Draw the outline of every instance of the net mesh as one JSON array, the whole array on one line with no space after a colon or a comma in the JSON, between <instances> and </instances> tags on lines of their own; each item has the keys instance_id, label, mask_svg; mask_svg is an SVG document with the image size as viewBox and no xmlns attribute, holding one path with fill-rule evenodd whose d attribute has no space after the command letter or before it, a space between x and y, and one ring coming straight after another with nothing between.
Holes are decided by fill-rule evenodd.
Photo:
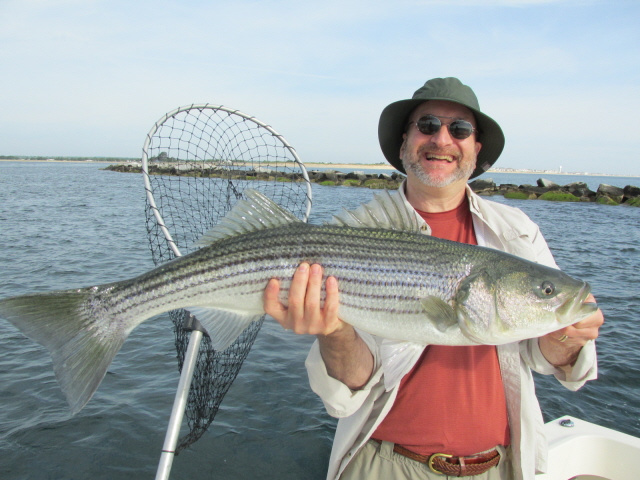
<instances>
[{"instance_id":1,"label":"net mesh","mask_svg":"<svg viewBox=\"0 0 640 480\"><path fill-rule=\"evenodd\" d=\"M308 177L294 150L270 127L245 114L218 106L200 105L177 109L160 120L149 133L143 154L143 171L147 180L146 226L153 259L156 265L192 251L194 243L230 210L246 188L257 189L303 220L308 218L311 199ZM189 432L179 440L176 454L200 438L213 421L222 400L238 374L265 317L249 326L232 345L223 351L215 351L208 336L203 335L185 412ZM193 317L182 309L169 313L174 326L178 365L181 372L191 332L190 321Z\"/></svg>"}]
</instances>

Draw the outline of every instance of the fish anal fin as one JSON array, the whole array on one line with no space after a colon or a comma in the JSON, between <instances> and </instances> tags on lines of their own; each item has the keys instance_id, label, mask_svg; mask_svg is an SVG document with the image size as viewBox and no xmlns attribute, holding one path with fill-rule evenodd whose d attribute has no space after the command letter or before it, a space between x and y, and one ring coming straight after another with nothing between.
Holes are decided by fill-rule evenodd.
<instances>
[{"instance_id":1,"label":"fish anal fin","mask_svg":"<svg viewBox=\"0 0 640 480\"><path fill-rule=\"evenodd\" d=\"M193 315L202 325L206 330L211 340L213 348L218 351L222 351L229 347L252 322L260 319L261 315L248 315L230 311L205 307L189 307L185 309Z\"/></svg>"}]
</instances>

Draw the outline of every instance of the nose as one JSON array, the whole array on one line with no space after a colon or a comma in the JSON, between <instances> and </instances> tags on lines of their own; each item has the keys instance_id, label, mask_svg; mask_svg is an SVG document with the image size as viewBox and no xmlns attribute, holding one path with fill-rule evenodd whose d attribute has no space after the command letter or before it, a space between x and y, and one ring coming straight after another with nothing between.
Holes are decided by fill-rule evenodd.
<instances>
[{"instance_id":1,"label":"nose","mask_svg":"<svg viewBox=\"0 0 640 480\"><path fill-rule=\"evenodd\" d=\"M453 138L449 131L449 125L443 124L439 130L435 134L431 135L430 142L434 144L439 147L449 145L453 143Z\"/></svg>"}]
</instances>

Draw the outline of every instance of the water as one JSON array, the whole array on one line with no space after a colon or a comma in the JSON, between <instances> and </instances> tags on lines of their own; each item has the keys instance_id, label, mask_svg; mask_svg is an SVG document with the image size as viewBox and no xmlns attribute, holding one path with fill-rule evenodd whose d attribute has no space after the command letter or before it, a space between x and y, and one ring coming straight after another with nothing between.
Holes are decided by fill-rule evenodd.
<instances>
[{"instance_id":1,"label":"water","mask_svg":"<svg viewBox=\"0 0 640 480\"><path fill-rule=\"evenodd\" d=\"M73 418L55 381L48 353L0 320L0 479L95 479L154 478L178 378L170 320L162 317L137 328L119 353L92 401ZM152 267L144 223L144 197L141 176L102 171L97 164L22 163L0 162L0 232L4 248L0 260L0 298L17 294L109 282L138 274ZM540 225L561 267L569 273L590 281L607 319L599 341L600 379L575 392L565 391L553 378L537 377L538 394L547 421L568 413L640 437L640 330L640 288L636 280L640 265L640 209L592 204L562 204L539 201L516 201L493 197L497 201L520 207ZM175 459L171 478L239 478L324 479L335 423L325 412L319 399L310 391L303 362L312 339L294 335L266 322L236 382L232 386L213 425L203 438ZM372 197L372 190L313 185L314 201L311 222L320 223L341 206L352 208ZM637 179L606 177L598 182L622 186L638 183ZM535 183L537 176L514 182L491 175L497 183ZM589 183L593 177L578 178Z\"/></svg>"}]
</instances>

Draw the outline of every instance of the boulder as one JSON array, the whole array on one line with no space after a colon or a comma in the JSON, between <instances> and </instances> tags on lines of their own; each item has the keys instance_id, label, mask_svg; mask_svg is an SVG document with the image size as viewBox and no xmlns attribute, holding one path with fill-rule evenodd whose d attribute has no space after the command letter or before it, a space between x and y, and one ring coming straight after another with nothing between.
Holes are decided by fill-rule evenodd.
<instances>
[{"instance_id":1,"label":"boulder","mask_svg":"<svg viewBox=\"0 0 640 480\"><path fill-rule=\"evenodd\" d=\"M638 198L640 197L640 187L629 185L627 185L623 190L623 194L625 198L625 199Z\"/></svg>"},{"instance_id":2,"label":"boulder","mask_svg":"<svg viewBox=\"0 0 640 480\"><path fill-rule=\"evenodd\" d=\"M320 174L321 173L319 170L315 170L308 170L307 173L308 176L311 181L315 181Z\"/></svg>"},{"instance_id":3,"label":"boulder","mask_svg":"<svg viewBox=\"0 0 640 480\"><path fill-rule=\"evenodd\" d=\"M624 189L617 187L605 184L600 184L597 191L597 197L607 197L617 203L621 203L623 201L624 193Z\"/></svg>"},{"instance_id":4,"label":"boulder","mask_svg":"<svg viewBox=\"0 0 640 480\"><path fill-rule=\"evenodd\" d=\"M520 190L528 194L534 194L538 196L542 195L550 191L557 190L551 187L542 187L525 184L520 186Z\"/></svg>"},{"instance_id":5,"label":"boulder","mask_svg":"<svg viewBox=\"0 0 640 480\"><path fill-rule=\"evenodd\" d=\"M498 190L495 183L490 177L486 179L477 179L470 183L471 189L475 192L490 192Z\"/></svg>"},{"instance_id":6,"label":"boulder","mask_svg":"<svg viewBox=\"0 0 640 480\"><path fill-rule=\"evenodd\" d=\"M350 172L346 174L346 179L354 180L363 181L367 180L368 176L363 172L365 171L353 171L355 172Z\"/></svg>"},{"instance_id":7,"label":"boulder","mask_svg":"<svg viewBox=\"0 0 640 480\"><path fill-rule=\"evenodd\" d=\"M619 205L620 202L619 202L614 199L613 199L607 195L601 194L597 194L596 201L598 203L604 205Z\"/></svg>"},{"instance_id":8,"label":"boulder","mask_svg":"<svg viewBox=\"0 0 640 480\"><path fill-rule=\"evenodd\" d=\"M585 182L573 182L564 186L564 190L573 195L582 198L594 199L597 193L590 190Z\"/></svg>"},{"instance_id":9,"label":"boulder","mask_svg":"<svg viewBox=\"0 0 640 480\"><path fill-rule=\"evenodd\" d=\"M538 187L549 188L557 188L560 186L559 185L552 181L551 181L547 179L541 178L537 180L537 183Z\"/></svg>"},{"instance_id":10,"label":"boulder","mask_svg":"<svg viewBox=\"0 0 640 480\"><path fill-rule=\"evenodd\" d=\"M598 188L597 193L610 196L610 197L621 196L624 194L624 189L622 188L606 184L600 184Z\"/></svg>"}]
</instances>

